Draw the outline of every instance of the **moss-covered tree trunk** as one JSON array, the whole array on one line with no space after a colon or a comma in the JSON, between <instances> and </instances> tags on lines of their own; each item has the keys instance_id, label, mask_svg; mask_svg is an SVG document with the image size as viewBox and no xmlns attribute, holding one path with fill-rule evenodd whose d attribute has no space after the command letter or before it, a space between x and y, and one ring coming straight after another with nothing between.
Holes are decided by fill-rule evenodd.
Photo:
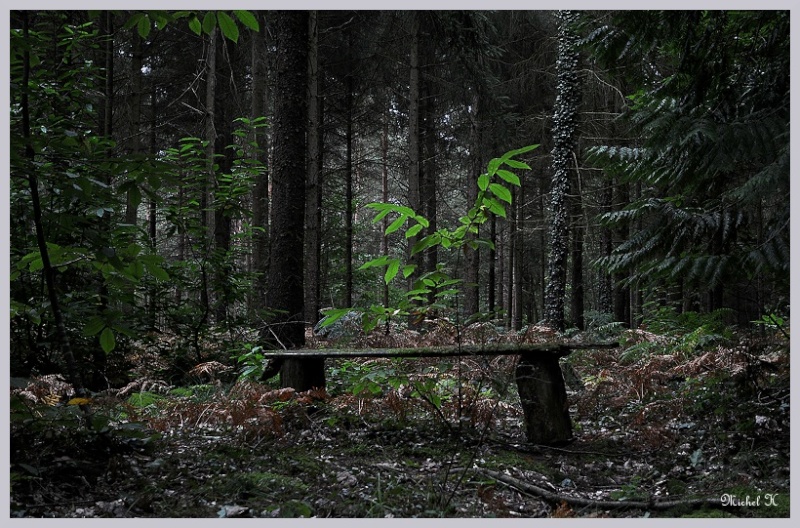
<instances>
[{"instance_id":1,"label":"moss-covered tree trunk","mask_svg":"<svg viewBox=\"0 0 800 528\"><path fill-rule=\"evenodd\" d=\"M565 320L564 308L566 285L566 274L569 234L568 213L566 199L569 188L569 166L573 160L573 152L576 146L575 140L576 118L580 96L577 69L578 65L577 36L571 26L576 20L578 15L569 11L560 11L558 17L560 22L558 35L557 92L553 122L554 147L552 153L552 162L553 170L550 203L551 214L550 229L550 247L548 257L548 279L545 296L545 318L549 326L560 331L564 330Z\"/></svg>"}]
</instances>

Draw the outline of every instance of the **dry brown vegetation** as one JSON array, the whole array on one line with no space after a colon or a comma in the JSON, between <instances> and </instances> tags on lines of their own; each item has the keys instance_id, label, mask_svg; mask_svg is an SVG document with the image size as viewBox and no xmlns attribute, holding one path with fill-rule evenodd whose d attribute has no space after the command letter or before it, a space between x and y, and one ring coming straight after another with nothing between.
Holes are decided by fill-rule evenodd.
<instances>
[{"instance_id":1,"label":"dry brown vegetation","mask_svg":"<svg viewBox=\"0 0 800 528\"><path fill-rule=\"evenodd\" d=\"M694 351L681 350L669 338L638 330L621 335L625 348L577 352L569 360L586 389L569 393L577 439L563 450L526 444L521 432L521 414L512 381L515 357L408 360L374 359L329 365L329 390L301 392L233 378L232 365L221 356L194 365L186 374L194 383L181 387L157 377L167 366L149 359L134 366L140 377L121 388L94 395L91 402L75 400L62 378L42 376L12 390L12 513L35 517L318 516L322 517L411 516L528 516L575 517L659 515L788 516L789 448L789 347L771 338L742 338L735 344L710 346ZM772 508L675 506L666 511L635 507L645 501L720 499L726 493L733 496L775 494L787 500ZM358 345L383 346L452 344L454 328L441 323L423 337L411 332L360 338ZM553 336L533 329L522 335L506 335L484 324L462 333L462 342L486 342L504 339L547 340ZM633 353L641 342L654 344L647 352ZM139 349L130 355L142 359L148 356Z\"/></svg>"}]
</instances>

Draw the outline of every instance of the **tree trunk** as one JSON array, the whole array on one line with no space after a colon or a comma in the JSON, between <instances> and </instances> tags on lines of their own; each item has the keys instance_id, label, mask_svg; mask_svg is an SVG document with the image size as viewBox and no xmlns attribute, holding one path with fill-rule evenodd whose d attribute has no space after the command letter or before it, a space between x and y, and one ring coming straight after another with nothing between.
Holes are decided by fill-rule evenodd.
<instances>
[{"instance_id":1,"label":"tree trunk","mask_svg":"<svg viewBox=\"0 0 800 528\"><path fill-rule=\"evenodd\" d=\"M512 241L513 247L513 298L512 327L516 330L521 330L524 308L523 296L524 246L524 181L516 192L516 218L514 224L515 227Z\"/></svg>"},{"instance_id":2,"label":"tree trunk","mask_svg":"<svg viewBox=\"0 0 800 528\"><path fill-rule=\"evenodd\" d=\"M613 314L614 310L613 293L613 283L611 274L604 270L600 270L599 289L598 293L599 307L600 313ZM610 257L613 245L612 232L610 229L601 227L601 254L606 258ZM601 193L601 207L603 212L607 212L611 210L613 198L613 185L610 181Z\"/></svg>"},{"instance_id":3,"label":"tree trunk","mask_svg":"<svg viewBox=\"0 0 800 528\"><path fill-rule=\"evenodd\" d=\"M497 246L496 255L497 266L496 273L496 286L497 292L496 297L496 301L498 312L498 319L503 313L506 307L505 302L506 297L505 292L506 261L506 235L507 231L502 228L498 234L497 232L496 241Z\"/></svg>"},{"instance_id":4,"label":"tree trunk","mask_svg":"<svg viewBox=\"0 0 800 528\"><path fill-rule=\"evenodd\" d=\"M388 178L389 168L388 152L389 148L389 109L387 108L383 116L383 125L381 141L382 175L382 203L388 203L389 197L389 182ZM381 256L388 256L389 252L388 241L388 236L385 232L388 227L389 221L388 217L382 218L381 241ZM382 287L383 307L389 307L389 285L382 282Z\"/></svg>"},{"instance_id":5,"label":"tree trunk","mask_svg":"<svg viewBox=\"0 0 800 528\"><path fill-rule=\"evenodd\" d=\"M103 103L100 107L98 114L99 125L102 132L105 137L110 139L113 127L114 89L114 33L113 12L109 11L104 11L101 15L101 31L105 38L103 45L103 58L104 66L102 72L102 78L104 89Z\"/></svg>"},{"instance_id":6,"label":"tree trunk","mask_svg":"<svg viewBox=\"0 0 800 528\"><path fill-rule=\"evenodd\" d=\"M157 153L157 99L156 86L153 84L150 96L151 100L150 131L150 152L154 157ZM149 204L148 234L151 250L155 255L157 252L157 202L155 198L151 198ZM155 329L157 325L158 294L156 290L156 286L152 285L149 290L148 295L148 321L151 329Z\"/></svg>"},{"instance_id":7,"label":"tree trunk","mask_svg":"<svg viewBox=\"0 0 800 528\"><path fill-rule=\"evenodd\" d=\"M353 197L353 90L353 77L348 73L345 79L345 107L346 119L345 142L346 146L345 161L345 243L344 247L345 253L344 257L345 271L345 293L344 306L353 307ZM349 68L353 67L352 61L349 61ZM351 53L348 46L348 55Z\"/></svg>"},{"instance_id":8,"label":"tree trunk","mask_svg":"<svg viewBox=\"0 0 800 528\"><path fill-rule=\"evenodd\" d=\"M580 330L585 330L584 309L583 250L585 227L582 200L582 189L579 172L576 167L573 189L575 190L570 200L571 216L572 221L571 238L572 251L571 256L571 291L570 308L572 324Z\"/></svg>"},{"instance_id":9,"label":"tree trunk","mask_svg":"<svg viewBox=\"0 0 800 528\"><path fill-rule=\"evenodd\" d=\"M261 278L256 283L254 290L253 308L265 309L265 286L269 260L269 235L270 231L269 220L270 213L269 196L269 173L271 169L269 165L269 126L255 129L255 138L257 145L257 158L264 164L265 170L257 176L253 191L253 225L260 229L254 232L252 262L253 271ZM258 13L259 23L263 29L260 33L252 35L252 60L253 92L251 106L252 118L268 117L268 102L271 96L267 80L268 72L268 57L272 57L268 50L268 42L265 42L270 32L267 30L263 15Z\"/></svg>"},{"instance_id":10,"label":"tree trunk","mask_svg":"<svg viewBox=\"0 0 800 528\"><path fill-rule=\"evenodd\" d=\"M483 171L481 121L480 107L481 95L480 85L478 86L472 98L470 116L470 164L471 170L466 182L466 197L467 207L471 207L477 199L478 187L475 180ZM478 313L480 309L479 303L480 293L478 286L479 282L480 252L465 245L464 252L465 280L463 313L466 318ZM467 234L468 239L472 240L477 237L472 234Z\"/></svg>"},{"instance_id":11,"label":"tree trunk","mask_svg":"<svg viewBox=\"0 0 800 528\"><path fill-rule=\"evenodd\" d=\"M613 274L613 289L614 319L630 327L630 288L624 284L626 277L623 272ZM625 205L629 204L629 191L627 183L623 182L616 186L617 195L616 202ZM628 239L629 233L629 226L625 223L613 231L616 238L613 245L618 246L623 242Z\"/></svg>"},{"instance_id":12,"label":"tree trunk","mask_svg":"<svg viewBox=\"0 0 800 528\"><path fill-rule=\"evenodd\" d=\"M420 121L421 149L423 153L421 157L420 192L422 215L429 221L429 225L424 232L429 235L437 230L436 152L435 106L437 102L432 80L434 64L432 39L426 38L428 33L422 33L420 72L421 93L420 98ZM437 245L424 250L422 257L423 273L435 271L438 261ZM431 305L435 300L435 292L431 291L429 298Z\"/></svg>"},{"instance_id":13,"label":"tree trunk","mask_svg":"<svg viewBox=\"0 0 800 528\"><path fill-rule=\"evenodd\" d=\"M321 184L323 139L322 134L322 96L320 88L319 32L318 28L319 14L316 10L309 13L309 40L308 81L309 91L308 114L308 149L305 214L305 277L304 281L305 299L305 321L313 326L320 317L320 276L321 262L320 258L321 238Z\"/></svg>"},{"instance_id":14,"label":"tree trunk","mask_svg":"<svg viewBox=\"0 0 800 528\"><path fill-rule=\"evenodd\" d=\"M560 19L557 70L557 93L553 123L554 143L552 154L553 173L551 191L551 201L550 246L548 262L548 279L545 296L545 320L550 327L563 332L565 324L564 306L569 227L565 198L569 190L569 166L572 162L575 145L575 129L577 109L580 97L577 72L578 56L576 49L577 37L570 26L578 16L570 11L562 11L557 14Z\"/></svg>"},{"instance_id":15,"label":"tree trunk","mask_svg":"<svg viewBox=\"0 0 800 528\"><path fill-rule=\"evenodd\" d=\"M409 207L419 214L421 203L421 144L420 131L421 121L420 114L421 110L420 91L421 87L420 82L420 18L422 14L418 12L411 12L410 56L409 111L409 164L408 197ZM411 249L418 237L413 237L408 240L408 264L415 265L420 270L421 258L419 254L411 255ZM409 288L413 287L413 279L409 279Z\"/></svg>"},{"instance_id":16,"label":"tree trunk","mask_svg":"<svg viewBox=\"0 0 800 528\"><path fill-rule=\"evenodd\" d=\"M216 137L215 120L216 63L216 44L217 30L215 27L208 36L206 66L206 76L205 112L204 117L205 125L204 138L207 143L205 152L206 160L206 171L204 183L200 190L200 213L201 225L205 228L201 245L205 249L201 266L202 278L200 291L201 305L205 319L211 308L211 299L206 269L208 256L214 233L213 226L213 215L210 211L210 195L214 180L214 168L213 170Z\"/></svg>"},{"instance_id":17,"label":"tree trunk","mask_svg":"<svg viewBox=\"0 0 800 528\"><path fill-rule=\"evenodd\" d=\"M267 284L267 303L269 308L276 310L264 332L264 338L272 346L291 348L302 347L305 341L303 271L304 236L307 111L309 15L307 11L278 11L274 13L276 49L276 81L273 159L273 198L270 263ZM281 385L301 391L324 386L324 362L318 359L294 360L284 361L281 368Z\"/></svg>"},{"instance_id":18,"label":"tree trunk","mask_svg":"<svg viewBox=\"0 0 800 528\"><path fill-rule=\"evenodd\" d=\"M498 243L496 226L497 222L497 217L493 215L489 219L490 227L490 238L491 246L489 252L488 286L488 305L487 309L493 318L496 307L495 301L496 283L496 269L497 253L496 248Z\"/></svg>"},{"instance_id":19,"label":"tree trunk","mask_svg":"<svg viewBox=\"0 0 800 528\"><path fill-rule=\"evenodd\" d=\"M130 138L130 150L134 157L142 153L141 129L142 83L143 49L142 39L135 29L132 34L134 39L130 73L131 79L130 118L131 123ZM125 224L137 225L138 202L137 198L138 192L132 188L127 193L127 197L125 217Z\"/></svg>"}]
</instances>

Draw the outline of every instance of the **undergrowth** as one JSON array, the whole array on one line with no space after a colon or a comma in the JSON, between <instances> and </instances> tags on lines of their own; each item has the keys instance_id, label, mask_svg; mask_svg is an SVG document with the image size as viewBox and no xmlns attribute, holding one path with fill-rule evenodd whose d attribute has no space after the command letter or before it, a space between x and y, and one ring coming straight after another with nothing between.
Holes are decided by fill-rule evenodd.
<instances>
[{"instance_id":1,"label":"undergrowth","mask_svg":"<svg viewBox=\"0 0 800 528\"><path fill-rule=\"evenodd\" d=\"M577 441L561 451L526 445L513 381L514 357L469 357L446 362L430 359L339 360L328 365L328 389L300 393L247 379L247 362L223 363L232 348L220 347L220 355L187 369L187 384L177 385L145 375L122 388L93 396L89 402L74 398L62 379L36 379L12 392L11 451L12 513L17 516L268 517L317 516L351 517L392 516L570 517L638 515L645 513L578 508L523 494L482 472L496 471L570 495L576 486L608 500L774 494L788 496L789 412L788 346L773 336L730 335L701 318L669 335L656 334L652 328L626 331L600 324L626 344L622 348L575 352L568 360L585 388L569 392ZM657 515L785 516L788 512L788 501L771 508L732 507L721 510L678 509ZM428 343L442 343L453 329L444 323L424 337ZM513 335L513 339L552 340L532 327ZM480 338L509 338L481 322ZM698 329L718 337L698 341ZM251 345L245 352L259 354Z\"/></svg>"}]
</instances>

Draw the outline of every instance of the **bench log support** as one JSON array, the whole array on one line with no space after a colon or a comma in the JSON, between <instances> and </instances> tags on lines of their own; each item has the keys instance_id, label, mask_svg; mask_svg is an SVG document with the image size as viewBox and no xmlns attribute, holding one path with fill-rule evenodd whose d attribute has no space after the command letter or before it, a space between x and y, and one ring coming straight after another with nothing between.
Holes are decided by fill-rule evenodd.
<instances>
[{"instance_id":1,"label":"bench log support","mask_svg":"<svg viewBox=\"0 0 800 528\"><path fill-rule=\"evenodd\" d=\"M536 357L522 356L516 368L516 381L524 418L526 437L530 443L545 445L564 445L572 440L572 425L569 413L565 383L557 355L553 354L543 354Z\"/></svg>"}]
</instances>

